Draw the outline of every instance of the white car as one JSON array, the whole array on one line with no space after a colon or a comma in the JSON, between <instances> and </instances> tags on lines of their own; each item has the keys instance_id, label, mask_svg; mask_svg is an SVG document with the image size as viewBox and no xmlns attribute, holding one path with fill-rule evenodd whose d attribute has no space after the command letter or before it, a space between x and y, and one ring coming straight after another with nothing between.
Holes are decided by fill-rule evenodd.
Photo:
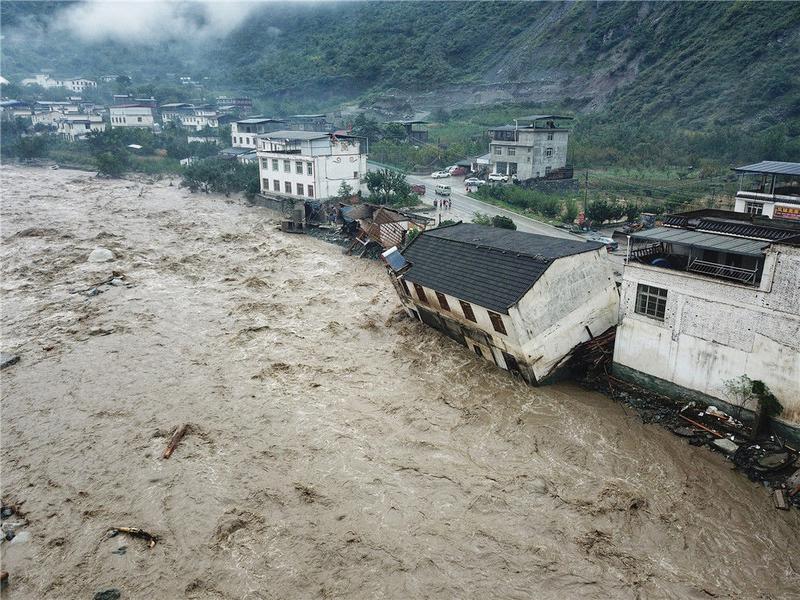
<instances>
[{"instance_id":1,"label":"white car","mask_svg":"<svg viewBox=\"0 0 800 600\"><path fill-rule=\"evenodd\" d=\"M488 175L488 180L491 181L497 181L504 182L508 181L508 176L504 174L498 173L492 173Z\"/></svg>"},{"instance_id":2,"label":"white car","mask_svg":"<svg viewBox=\"0 0 800 600\"><path fill-rule=\"evenodd\" d=\"M431 174L431 178L436 179L441 178L445 178L450 177L450 173L446 171L438 171Z\"/></svg>"},{"instance_id":3,"label":"white car","mask_svg":"<svg viewBox=\"0 0 800 600\"><path fill-rule=\"evenodd\" d=\"M478 186L482 185L486 183L485 181L475 177L466 178L464 182L465 186Z\"/></svg>"}]
</instances>

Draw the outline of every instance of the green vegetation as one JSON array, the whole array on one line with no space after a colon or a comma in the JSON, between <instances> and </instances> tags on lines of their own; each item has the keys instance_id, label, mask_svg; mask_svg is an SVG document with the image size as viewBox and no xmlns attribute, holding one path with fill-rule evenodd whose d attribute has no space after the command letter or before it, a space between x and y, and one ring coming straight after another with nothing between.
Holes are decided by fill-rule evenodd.
<instances>
[{"instance_id":1,"label":"green vegetation","mask_svg":"<svg viewBox=\"0 0 800 600\"><path fill-rule=\"evenodd\" d=\"M244 192L247 197L251 198L260 192L258 167L256 163L242 163L238 161L219 158L209 158L193 162L184 169L183 176L180 186L188 188L192 192L209 192L222 193L228 196L232 193Z\"/></svg>"},{"instance_id":2,"label":"green vegetation","mask_svg":"<svg viewBox=\"0 0 800 600\"><path fill-rule=\"evenodd\" d=\"M370 193L368 200L373 203L398 207L414 206L419 203L419 197L413 193L403 173L390 169L383 169L376 171L371 171L366 174L364 181Z\"/></svg>"},{"instance_id":3,"label":"green vegetation","mask_svg":"<svg viewBox=\"0 0 800 600\"><path fill-rule=\"evenodd\" d=\"M511 218L499 215L495 215L491 217L487 214L479 211L473 214L472 223L499 228L513 230L517 230L516 226ZM453 224L453 221L446 221L439 225L448 224Z\"/></svg>"}]
</instances>

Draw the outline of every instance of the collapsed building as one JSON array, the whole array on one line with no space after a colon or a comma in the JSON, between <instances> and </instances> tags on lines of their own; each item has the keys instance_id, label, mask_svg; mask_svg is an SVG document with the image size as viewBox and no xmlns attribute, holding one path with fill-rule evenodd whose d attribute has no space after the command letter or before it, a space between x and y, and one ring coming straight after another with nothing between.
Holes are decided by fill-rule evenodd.
<instances>
[{"instance_id":1,"label":"collapsed building","mask_svg":"<svg viewBox=\"0 0 800 600\"><path fill-rule=\"evenodd\" d=\"M383 254L391 279L405 309L409 315L442 332L482 357L536 385L554 378L574 348L617 324L619 301L612 265L603 244L570 240L472 224L458 223L422 232L402 250L392 248Z\"/></svg>"}]
</instances>

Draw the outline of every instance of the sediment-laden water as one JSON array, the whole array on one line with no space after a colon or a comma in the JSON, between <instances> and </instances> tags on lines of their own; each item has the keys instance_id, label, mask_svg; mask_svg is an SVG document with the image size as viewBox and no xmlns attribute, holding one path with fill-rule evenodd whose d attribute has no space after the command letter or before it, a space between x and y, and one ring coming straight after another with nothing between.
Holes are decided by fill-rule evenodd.
<instances>
[{"instance_id":1,"label":"sediment-laden water","mask_svg":"<svg viewBox=\"0 0 800 600\"><path fill-rule=\"evenodd\" d=\"M767 491L734 472L720 455L692 447L656 426L644 425L603 396L568 385L532 389L516 381L434 331L398 316L395 293L379 264L342 255L340 248L312 238L279 233L270 213L224 197L192 194L163 182L103 180L79 171L2 167L2 349L20 354L20 362L2 371L2 496L22 512L10 519L31 538L2 544L3 569L11 572L7 598L91 598L95 592L117 587L125 598L743 598L797 598L800 581L797 547L800 513L775 511ZM108 538L108 528L140 527L161 537L155 548L123 534ZM186 422L191 428L168 461L160 458L173 428ZM113 262L86 262L96 245L112 250Z\"/></svg>"}]
</instances>

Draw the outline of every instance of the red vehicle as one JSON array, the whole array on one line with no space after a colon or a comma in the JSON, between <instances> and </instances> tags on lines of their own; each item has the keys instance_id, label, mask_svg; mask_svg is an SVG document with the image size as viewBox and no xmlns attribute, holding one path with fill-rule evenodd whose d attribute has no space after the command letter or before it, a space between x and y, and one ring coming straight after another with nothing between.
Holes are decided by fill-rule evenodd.
<instances>
[{"instance_id":1,"label":"red vehicle","mask_svg":"<svg viewBox=\"0 0 800 600\"><path fill-rule=\"evenodd\" d=\"M411 190L415 193L420 196L424 196L426 192L426 188L425 185L420 184L416 184L411 186Z\"/></svg>"},{"instance_id":2,"label":"red vehicle","mask_svg":"<svg viewBox=\"0 0 800 600\"><path fill-rule=\"evenodd\" d=\"M457 168L450 170L451 176L462 176L467 174L467 169L464 167L455 167Z\"/></svg>"}]
</instances>

